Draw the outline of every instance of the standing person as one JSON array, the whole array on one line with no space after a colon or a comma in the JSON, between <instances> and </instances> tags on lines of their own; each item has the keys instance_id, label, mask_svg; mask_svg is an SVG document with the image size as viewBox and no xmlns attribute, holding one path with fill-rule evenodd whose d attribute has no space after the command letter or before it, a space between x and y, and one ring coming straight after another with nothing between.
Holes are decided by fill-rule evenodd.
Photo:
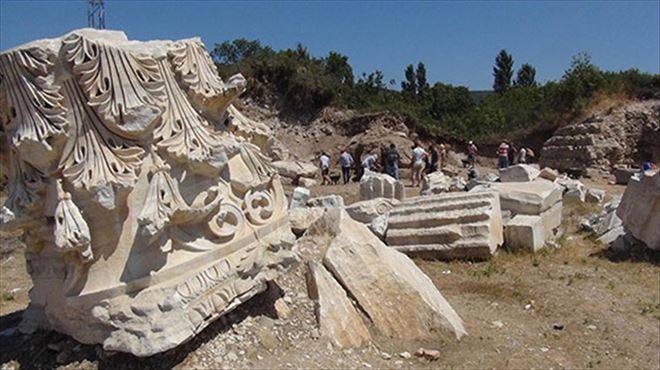
<instances>
[{"instance_id":1,"label":"standing person","mask_svg":"<svg viewBox=\"0 0 660 370\"><path fill-rule=\"evenodd\" d=\"M447 150L444 144L440 144L439 157L440 169L443 170L446 163Z\"/></svg>"},{"instance_id":2,"label":"standing person","mask_svg":"<svg viewBox=\"0 0 660 370\"><path fill-rule=\"evenodd\" d=\"M394 143L391 143L389 149L385 153L385 172L396 180L400 180L399 169L400 156Z\"/></svg>"},{"instance_id":3,"label":"standing person","mask_svg":"<svg viewBox=\"0 0 660 370\"><path fill-rule=\"evenodd\" d=\"M363 160L361 164L364 172L365 173L368 171L373 171L375 167L378 157L379 156L375 153L371 154L368 154Z\"/></svg>"},{"instance_id":4,"label":"standing person","mask_svg":"<svg viewBox=\"0 0 660 370\"><path fill-rule=\"evenodd\" d=\"M350 174L351 166L353 165L354 161L354 160L351 154L345 149L341 154L338 160L341 166L343 181L344 179L344 184L347 184L350 180Z\"/></svg>"},{"instance_id":5,"label":"standing person","mask_svg":"<svg viewBox=\"0 0 660 370\"><path fill-rule=\"evenodd\" d=\"M509 165L509 146L506 141L503 141L498 148L497 155L498 153L498 168L503 169L503 168L507 168Z\"/></svg>"},{"instance_id":6,"label":"standing person","mask_svg":"<svg viewBox=\"0 0 660 370\"><path fill-rule=\"evenodd\" d=\"M427 163L426 172L427 174L435 172L438 170L439 153L438 152L434 145L430 145L428 151L429 149L429 155L427 159Z\"/></svg>"},{"instance_id":7,"label":"standing person","mask_svg":"<svg viewBox=\"0 0 660 370\"><path fill-rule=\"evenodd\" d=\"M473 141L469 141L467 148L468 156L468 163L473 166L475 165L476 161L476 157L478 154L478 149L476 145L475 145Z\"/></svg>"},{"instance_id":8,"label":"standing person","mask_svg":"<svg viewBox=\"0 0 660 370\"><path fill-rule=\"evenodd\" d=\"M412 151L412 187L416 187L421 185L422 174L424 167L424 160L428 154L426 152L416 141L414 147Z\"/></svg>"},{"instance_id":9,"label":"standing person","mask_svg":"<svg viewBox=\"0 0 660 370\"><path fill-rule=\"evenodd\" d=\"M524 146L520 149L519 153L519 157L518 162L523 164L527 163L527 151L525 147Z\"/></svg>"},{"instance_id":10,"label":"standing person","mask_svg":"<svg viewBox=\"0 0 660 370\"><path fill-rule=\"evenodd\" d=\"M330 180L329 175L330 157L324 152L323 151L320 157L319 156L322 179L322 183L321 185L331 184L331 178Z\"/></svg>"},{"instance_id":11,"label":"standing person","mask_svg":"<svg viewBox=\"0 0 660 370\"><path fill-rule=\"evenodd\" d=\"M508 158L509 165L511 165L515 164L515 159L517 152L517 150L513 142L512 141L509 145L509 149Z\"/></svg>"}]
</instances>

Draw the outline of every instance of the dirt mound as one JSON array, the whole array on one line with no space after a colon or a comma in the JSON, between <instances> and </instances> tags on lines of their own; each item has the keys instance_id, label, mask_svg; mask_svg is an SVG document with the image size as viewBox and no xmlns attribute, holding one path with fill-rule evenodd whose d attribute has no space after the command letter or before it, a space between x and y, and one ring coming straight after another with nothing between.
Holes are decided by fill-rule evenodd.
<instances>
[{"instance_id":1,"label":"dirt mound","mask_svg":"<svg viewBox=\"0 0 660 370\"><path fill-rule=\"evenodd\" d=\"M541 154L540 165L555 168L561 171L574 170L584 171L590 168L602 170L609 172L616 165L638 165L645 160L651 160L657 162L660 158L660 100L626 102L621 105L595 111L592 115L587 118L558 129L550 139L545 142Z\"/></svg>"}]
</instances>

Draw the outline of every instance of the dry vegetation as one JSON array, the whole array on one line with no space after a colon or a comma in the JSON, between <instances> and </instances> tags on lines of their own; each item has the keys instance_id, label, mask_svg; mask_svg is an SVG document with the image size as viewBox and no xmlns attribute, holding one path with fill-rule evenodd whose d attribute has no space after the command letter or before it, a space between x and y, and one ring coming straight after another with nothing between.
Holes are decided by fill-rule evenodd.
<instances>
[{"instance_id":1,"label":"dry vegetation","mask_svg":"<svg viewBox=\"0 0 660 370\"><path fill-rule=\"evenodd\" d=\"M549 248L535 255L503 251L489 262L454 261L446 262L417 260L420 267L428 274L465 321L469 336L459 342L443 340L440 336L417 342L402 342L379 337L373 345L358 350L341 350L332 347L313 330L313 315L310 302L305 295L303 268L299 267L279 282L293 311L288 318L275 319L272 295L264 294L238 309L226 319L216 322L191 341L174 350L142 360L125 354L109 355L98 346L80 345L70 338L54 332L41 332L31 336L0 336L0 362L3 368L164 368L224 368L243 367L266 368L438 368L503 368L562 367L579 368L660 368L660 254L637 250L615 255L576 228L580 218L597 210L596 206L571 203L564 207L565 233L557 242L557 248ZM20 247L2 255L0 262L2 298L0 309L0 332L15 327L27 302L27 293L30 285ZM420 346L441 350L440 361L434 362L414 358L404 359L399 354L406 351L412 353ZM347 186L315 187L314 194L341 193L349 203L357 197L357 184ZM4 235L3 244L14 243L15 237ZM621 191L622 187L610 187L609 191ZM407 188L410 196L417 190Z\"/></svg>"}]
</instances>

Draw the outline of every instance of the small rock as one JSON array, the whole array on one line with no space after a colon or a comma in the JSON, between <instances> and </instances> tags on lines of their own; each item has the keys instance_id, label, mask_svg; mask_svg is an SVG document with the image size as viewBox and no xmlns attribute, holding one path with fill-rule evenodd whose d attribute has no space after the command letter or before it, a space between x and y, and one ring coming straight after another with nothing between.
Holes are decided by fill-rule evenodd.
<instances>
[{"instance_id":1,"label":"small rock","mask_svg":"<svg viewBox=\"0 0 660 370\"><path fill-rule=\"evenodd\" d=\"M421 348L420 348L415 352L415 356L420 357L422 357L430 361L434 361L439 359L441 353L437 350L432 350Z\"/></svg>"},{"instance_id":2,"label":"small rock","mask_svg":"<svg viewBox=\"0 0 660 370\"><path fill-rule=\"evenodd\" d=\"M592 330L597 330L597 327L594 325L589 325L588 324L587 329Z\"/></svg>"},{"instance_id":3,"label":"small rock","mask_svg":"<svg viewBox=\"0 0 660 370\"><path fill-rule=\"evenodd\" d=\"M235 352L231 351L225 356L225 360L230 362L234 362L238 360L238 356Z\"/></svg>"},{"instance_id":4,"label":"small rock","mask_svg":"<svg viewBox=\"0 0 660 370\"><path fill-rule=\"evenodd\" d=\"M502 321L498 320L492 322L493 327L497 328L501 328L505 325L504 324Z\"/></svg>"},{"instance_id":5,"label":"small rock","mask_svg":"<svg viewBox=\"0 0 660 370\"><path fill-rule=\"evenodd\" d=\"M412 356L409 352L405 351L406 352L401 352L399 355L401 358L408 359L412 357Z\"/></svg>"},{"instance_id":6,"label":"small rock","mask_svg":"<svg viewBox=\"0 0 660 370\"><path fill-rule=\"evenodd\" d=\"M532 308L532 305L530 304L525 305L525 310L528 310Z\"/></svg>"},{"instance_id":7,"label":"small rock","mask_svg":"<svg viewBox=\"0 0 660 370\"><path fill-rule=\"evenodd\" d=\"M554 323L552 326L554 330L562 330L564 329L564 325L560 323Z\"/></svg>"},{"instance_id":8,"label":"small rock","mask_svg":"<svg viewBox=\"0 0 660 370\"><path fill-rule=\"evenodd\" d=\"M389 353L383 352L381 354L382 358L386 360L390 360L392 357Z\"/></svg>"},{"instance_id":9,"label":"small rock","mask_svg":"<svg viewBox=\"0 0 660 370\"><path fill-rule=\"evenodd\" d=\"M545 347L541 347L540 350L541 352L545 353L549 351L549 349Z\"/></svg>"},{"instance_id":10,"label":"small rock","mask_svg":"<svg viewBox=\"0 0 660 370\"><path fill-rule=\"evenodd\" d=\"M368 363L364 362L361 364L366 368L372 368L372 365Z\"/></svg>"}]
</instances>

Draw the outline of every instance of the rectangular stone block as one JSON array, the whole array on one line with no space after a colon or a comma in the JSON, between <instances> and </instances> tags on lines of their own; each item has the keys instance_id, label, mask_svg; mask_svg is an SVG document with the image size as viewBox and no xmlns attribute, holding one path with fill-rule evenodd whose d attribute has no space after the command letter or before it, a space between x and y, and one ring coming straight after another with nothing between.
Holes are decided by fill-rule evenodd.
<instances>
[{"instance_id":1,"label":"rectangular stone block","mask_svg":"<svg viewBox=\"0 0 660 370\"><path fill-rule=\"evenodd\" d=\"M535 252L541 249L545 243L545 232L543 222L540 216L521 215L517 215L505 226L505 241L508 248L524 250L531 252Z\"/></svg>"},{"instance_id":2,"label":"rectangular stone block","mask_svg":"<svg viewBox=\"0 0 660 370\"><path fill-rule=\"evenodd\" d=\"M514 216L518 214L537 215L551 207L562 200L562 188L558 185L550 181L543 179L538 179L528 182L520 182L494 183L489 185L499 193L501 206L503 210L510 210Z\"/></svg>"},{"instance_id":3,"label":"rectangular stone block","mask_svg":"<svg viewBox=\"0 0 660 370\"><path fill-rule=\"evenodd\" d=\"M498 247L503 242L501 213L499 205L499 198L495 192L482 192L480 193L448 193L411 198L396 205L389 215L386 236L387 244L402 252L420 257L441 259L464 258L486 259L493 255Z\"/></svg>"}]
</instances>

